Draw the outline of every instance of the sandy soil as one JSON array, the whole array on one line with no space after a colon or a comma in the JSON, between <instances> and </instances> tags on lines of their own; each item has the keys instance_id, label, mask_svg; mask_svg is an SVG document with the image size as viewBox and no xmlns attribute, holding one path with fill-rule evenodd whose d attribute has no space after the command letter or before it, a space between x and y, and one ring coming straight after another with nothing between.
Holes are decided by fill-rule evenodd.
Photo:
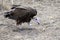
<instances>
[{"instance_id":1,"label":"sandy soil","mask_svg":"<svg viewBox=\"0 0 60 40\"><path fill-rule=\"evenodd\" d=\"M31 20L32 27L30 27L26 24L28 23L25 23L21 25L17 26L15 25L15 21L7 18L4 18L4 13L2 13L4 10L5 11L3 7L1 5L0 8L0 40L60 40L60 0L38 0L30 1L32 0L28 1L29 0L22 1L24 0L20 1L22 0L13 1L16 2L14 4L19 4L32 7L37 9L38 12L37 17L39 17L40 21L40 25L36 25L38 24L36 23L32 21ZM8 0L6 4L9 3L9 2ZM5 3L6 0L5 1L3 0ZM1 0L0 1L1 3ZM26 1L27 1L27 2L26 3ZM10 2L10 3L11 3L12 2ZM19 3L17 3L17 2L18 2ZM2 9L1 10L1 8L2 8ZM2 11L2 10L3 10L3 11Z\"/></svg>"}]
</instances>

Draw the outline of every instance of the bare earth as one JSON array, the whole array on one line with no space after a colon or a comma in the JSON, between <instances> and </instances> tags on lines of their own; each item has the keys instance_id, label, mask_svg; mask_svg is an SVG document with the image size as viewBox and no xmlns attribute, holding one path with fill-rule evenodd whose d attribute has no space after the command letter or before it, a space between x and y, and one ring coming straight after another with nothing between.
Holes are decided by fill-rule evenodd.
<instances>
[{"instance_id":1,"label":"bare earth","mask_svg":"<svg viewBox=\"0 0 60 40\"><path fill-rule=\"evenodd\" d=\"M4 13L1 12L5 11L5 10L1 5L0 10L0 40L60 40L60 0L42 0L38 1L40 0L30 1L27 0L25 1L18 0L13 2L15 2L15 4L19 4L23 5L32 7L37 9L38 13L37 16L40 20L40 25L39 25L33 21L31 21L32 27L30 27L26 24L28 23L21 24L23 25L16 26L15 21L7 18L4 18ZM10 2L8 0L6 4ZM4 0L2 1L6 2ZM1 1L0 0L0 2L1 2ZM27 2L26 3L26 1L27 1ZM21 3L19 3L19 2L20 2ZM1 10L1 8L2 8L2 9ZM3 8L3 11L2 10Z\"/></svg>"}]
</instances>

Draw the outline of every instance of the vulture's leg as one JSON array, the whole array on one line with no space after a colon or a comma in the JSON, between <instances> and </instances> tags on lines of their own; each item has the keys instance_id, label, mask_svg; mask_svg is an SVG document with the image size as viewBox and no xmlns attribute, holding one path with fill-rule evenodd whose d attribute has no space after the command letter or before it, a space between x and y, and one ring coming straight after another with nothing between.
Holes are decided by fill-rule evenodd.
<instances>
[{"instance_id":1,"label":"vulture's leg","mask_svg":"<svg viewBox=\"0 0 60 40\"><path fill-rule=\"evenodd\" d=\"M32 25L29 21L28 23L29 27L32 27Z\"/></svg>"},{"instance_id":2,"label":"vulture's leg","mask_svg":"<svg viewBox=\"0 0 60 40\"><path fill-rule=\"evenodd\" d=\"M21 25L19 19L16 19L16 25Z\"/></svg>"},{"instance_id":3,"label":"vulture's leg","mask_svg":"<svg viewBox=\"0 0 60 40\"><path fill-rule=\"evenodd\" d=\"M19 21L16 21L16 25L19 25Z\"/></svg>"},{"instance_id":4,"label":"vulture's leg","mask_svg":"<svg viewBox=\"0 0 60 40\"><path fill-rule=\"evenodd\" d=\"M38 25L41 23L40 22L40 21L38 17L34 17L33 20L34 21L39 24Z\"/></svg>"}]
</instances>

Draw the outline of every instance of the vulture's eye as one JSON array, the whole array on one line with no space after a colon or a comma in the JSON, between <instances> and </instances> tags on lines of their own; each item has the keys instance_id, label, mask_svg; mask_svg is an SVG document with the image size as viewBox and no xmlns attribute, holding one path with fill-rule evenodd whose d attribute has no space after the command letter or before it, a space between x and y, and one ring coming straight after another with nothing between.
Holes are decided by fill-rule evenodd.
<instances>
[{"instance_id":1,"label":"vulture's eye","mask_svg":"<svg viewBox=\"0 0 60 40\"><path fill-rule=\"evenodd\" d=\"M36 18L35 20L37 20Z\"/></svg>"}]
</instances>

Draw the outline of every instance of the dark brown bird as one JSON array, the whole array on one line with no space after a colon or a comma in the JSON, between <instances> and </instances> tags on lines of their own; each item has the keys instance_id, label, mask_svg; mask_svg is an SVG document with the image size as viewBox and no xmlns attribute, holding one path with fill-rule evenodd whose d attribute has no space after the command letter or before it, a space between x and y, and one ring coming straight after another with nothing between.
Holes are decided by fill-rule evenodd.
<instances>
[{"instance_id":1,"label":"dark brown bird","mask_svg":"<svg viewBox=\"0 0 60 40\"><path fill-rule=\"evenodd\" d=\"M16 20L16 23L18 25L20 24L21 25L21 24L26 22L26 23L30 23L31 19L35 19L38 24L41 24L38 22L38 19L33 16L36 16L37 15L37 10L30 7L20 8L19 7L12 7L11 9L12 9L11 11L8 12L5 12L5 15L4 15L6 18L13 19L13 20ZM13 9L14 9L14 10ZM12 11L13 10L13 11Z\"/></svg>"}]
</instances>

